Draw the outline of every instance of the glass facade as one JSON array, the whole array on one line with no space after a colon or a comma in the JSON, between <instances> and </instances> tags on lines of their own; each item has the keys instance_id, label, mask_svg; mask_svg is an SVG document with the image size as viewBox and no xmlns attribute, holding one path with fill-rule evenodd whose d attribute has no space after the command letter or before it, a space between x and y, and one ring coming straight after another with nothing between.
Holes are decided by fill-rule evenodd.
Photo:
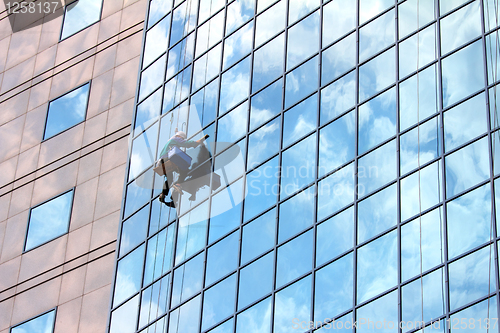
<instances>
[{"instance_id":1,"label":"glass facade","mask_svg":"<svg viewBox=\"0 0 500 333\"><path fill-rule=\"evenodd\" d=\"M500 198L499 165L496 152L499 147L497 101L499 4L493 0L458 1L433 0L279 0L150 0L124 195L109 332L320 332L336 329L354 331L414 332L422 328L442 332L460 330L498 332L499 275L496 212ZM159 200L164 178L152 170L163 148L178 130L186 131L188 139L197 140L208 133L206 144L211 156L203 160L187 149L193 159L190 174L195 181L183 183L183 194L176 193L175 207L164 206ZM210 171L193 176L204 162Z\"/></svg>"}]
</instances>

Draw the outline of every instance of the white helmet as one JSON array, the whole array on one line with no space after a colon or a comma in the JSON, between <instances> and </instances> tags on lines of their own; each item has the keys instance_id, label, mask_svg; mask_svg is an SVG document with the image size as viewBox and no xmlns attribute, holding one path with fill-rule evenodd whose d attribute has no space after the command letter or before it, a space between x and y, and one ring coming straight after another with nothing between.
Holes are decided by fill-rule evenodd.
<instances>
[{"instance_id":1,"label":"white helmet","mask_svg":"<svg viewBox=\"0 0 500 333\"><path fill-rule=\"evenodd\" d=\"M187 136L185 132L181 131L177 131L175 135L180 137L184 139L185 141L187 137Z\"/></svg>"}]
</instances>

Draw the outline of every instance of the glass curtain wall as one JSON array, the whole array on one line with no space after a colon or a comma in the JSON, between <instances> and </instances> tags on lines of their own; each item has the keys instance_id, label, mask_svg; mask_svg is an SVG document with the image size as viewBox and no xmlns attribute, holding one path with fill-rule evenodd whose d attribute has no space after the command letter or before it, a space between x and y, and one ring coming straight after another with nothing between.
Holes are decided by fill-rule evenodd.
<instances>
[{"instance_id":1,"label":"glass curtain wall","mask_svg":"<svg viewBox=\"0 0 500 333\"><path fill-rule=\"evenodd\" d=\"M108 332L184 332L312 332L339 329L346 331L416 332L422 328L439 332L467 329L479 332L498 332L498 227L496 217L500 199L499 122L496 84L499 78L499 3L493 0L329 0L183 0L150 0L144 42L125 191ZM178 128L194 141L208 133L209 171L192 196L184 192L172 208L158 202L164 179L153 171L154 162Z\"/></svg>"}]
</instances>

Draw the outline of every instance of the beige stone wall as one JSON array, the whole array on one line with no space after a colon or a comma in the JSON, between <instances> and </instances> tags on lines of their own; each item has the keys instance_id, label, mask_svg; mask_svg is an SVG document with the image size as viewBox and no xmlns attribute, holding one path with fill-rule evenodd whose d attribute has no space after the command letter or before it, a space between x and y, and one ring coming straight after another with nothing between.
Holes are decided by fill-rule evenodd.
<instances>
[{"instance_id":1,"label":"beige stone wall","mask_svg":"<svg viewBox=\"0 0 500 333\"><path fill-rule=\"evenodd\" d=\"M105 332L114 264L117 233L130 129L140 56L143 26L147 4L146 0L104 0L101 21L62 41L58 42L61 26L62 16L27 30L13 34L4 7L4 2L0 0L0 333L8 332L10 327L57 306L55 333L85 332ZM75 195L69 233L33 250L22 254L30 207L74 187ZM91 79L91 89L86 121L44 142L42 138L48 102Z\"/></svg>"}]
</instances>

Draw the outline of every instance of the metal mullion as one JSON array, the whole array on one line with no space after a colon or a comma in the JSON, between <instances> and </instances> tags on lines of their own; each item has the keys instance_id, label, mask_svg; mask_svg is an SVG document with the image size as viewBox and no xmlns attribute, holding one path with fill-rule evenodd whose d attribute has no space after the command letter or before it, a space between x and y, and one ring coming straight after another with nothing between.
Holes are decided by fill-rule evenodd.
<instances>
[{"instance_id":1,"label":"metal mullion","mask_svg":"<svg viewBox=\"0 0 500 333\"><path fill-rule=\"evenodd\" d=\"M359 73L360 63L359 59L360 51L359 41L360 21L360 0L356 0L356 26L355 30L356 44L356 53L355 57L356 61L355 70L356 81L355 98L355 106L354 110L355 114L355 151L353 177L354 189L353 212L354 218L353 225L354 233L353 242L354 240L353 249L353 291L352 314L352 323L357 322L357 315L356 311L357 301L357 266L358 258L357 260L358 219L358 170L359 160L358 153L359 147L358 143L359 133ZM352 332L355 333L356 331L354 327L352 327Z\"/></svg>"}]
</instances>

